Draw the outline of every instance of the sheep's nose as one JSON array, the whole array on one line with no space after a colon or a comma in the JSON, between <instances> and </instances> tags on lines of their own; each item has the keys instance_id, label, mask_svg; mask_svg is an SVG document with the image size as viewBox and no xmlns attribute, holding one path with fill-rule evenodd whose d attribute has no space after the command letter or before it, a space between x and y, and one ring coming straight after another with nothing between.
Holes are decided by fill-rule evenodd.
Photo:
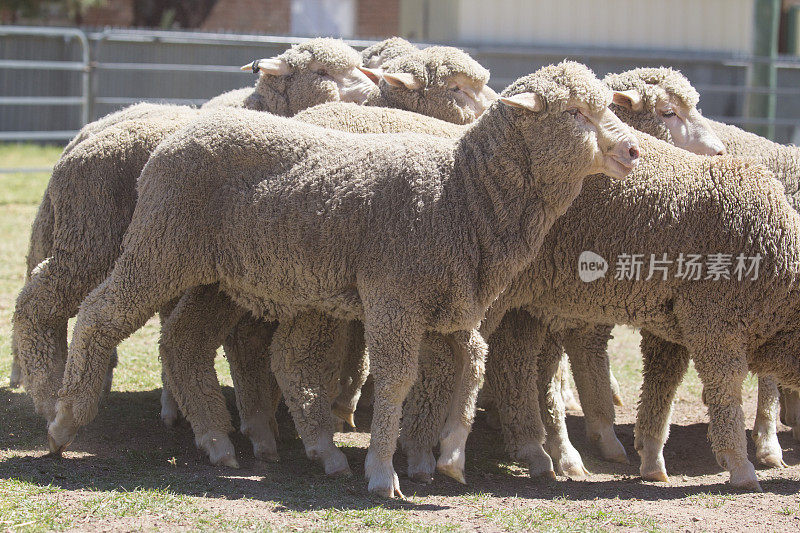
<instances>
[{"instance_id":1,"label":"sheep's nose","mask_svg":"<svg viewBox=\"0 0 800 533\"><path fill-rule=\"evenodd\" d=\"M637 159L640 155L639 149L635 146L631 146L628 153L632 159Z\"/></svg>"}]
</instances>

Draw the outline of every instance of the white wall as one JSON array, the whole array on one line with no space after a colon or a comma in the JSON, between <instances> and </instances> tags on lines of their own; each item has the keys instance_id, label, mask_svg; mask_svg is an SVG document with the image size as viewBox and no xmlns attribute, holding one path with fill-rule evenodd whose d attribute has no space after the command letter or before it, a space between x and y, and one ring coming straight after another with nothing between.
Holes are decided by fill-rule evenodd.
<instances>
[{"instance_id":1,"label":"white wall","mask_svg":"<svg viewBox=\"0 0 800 533\"><path fill-rule=\"evenodd\" d=\"M467 42L501 44L526 44L650 48L707 51L750 52L752 44L753 0L459 0L458 13L458 26L459 40Z\"/></svg>"}]
</instances>

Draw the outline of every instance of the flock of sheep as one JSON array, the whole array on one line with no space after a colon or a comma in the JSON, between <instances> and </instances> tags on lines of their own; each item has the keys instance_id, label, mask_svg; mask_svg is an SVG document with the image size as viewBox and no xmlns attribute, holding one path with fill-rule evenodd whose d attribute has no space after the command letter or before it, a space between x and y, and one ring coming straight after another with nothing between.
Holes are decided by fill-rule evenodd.
<instances>
[{"instance_id":1,"label":"flock of sheep","mask_svg":"<svg viewBox=\"0 0 800 533\"><path fill-rule=\"evenodd\" d=\"M368 375L373 379L371 440L365 466L370 491L388 497L403 496L391 461L398 442L408 457L409 478L430 483L435 470L464 482L465 444L479 401L500 427L510 457L527 465L531 475L585 477L588 473L565 432L562 352L567 352L585 415L588 436L606 460L626 462L626 453L614 434L613 382L606 351L613 324L641 327L644 377L634 437L644 480L668 481L663 453L674 394L692 357L703 383L712 449L735 487L761 490L748 457L740 388L748 370L760 375L758 413L753 433L758 461L777 468L784 464L775 429L779 410L800 439L800 331L800 217L794 208L800 173L800 151L704 118L697 109L698 94L679 72L666 68L637 69L599 79L585 66L567 60L522 77L498 95L487 86L490 73L460 49L439 46L420 49L396 37L358 53L341 41L320 37L244 67L260 74L255 86L220 95L199 108L141 103L89 124L68 144L56 166L32 228L26 279L13 315L14 386L23 383L48 425L49 449L59 455L94 417L103 391L110 389L117 345L158 311L161 319L162 419L170 425L183 413L212 463L237 468L231 421L212 363L221 344L229 361L242 426L258 459L277 460L275 410L283 397L310 458L320 460L329 475L350 473L346 457L332 442L338 419L351 423ZM644 279L608 274L588 283L577 276L584 251L608 258L627 256L758 258L758 272L681 277L664 271ZM67 320L78 314L71 342L67 347Z\"/></svg>"}]
</instances>

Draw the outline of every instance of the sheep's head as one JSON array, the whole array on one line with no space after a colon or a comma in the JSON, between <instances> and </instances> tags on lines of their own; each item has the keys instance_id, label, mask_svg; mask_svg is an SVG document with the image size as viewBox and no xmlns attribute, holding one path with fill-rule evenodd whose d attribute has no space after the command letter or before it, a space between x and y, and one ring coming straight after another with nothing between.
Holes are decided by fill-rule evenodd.
<instances>
[{"instance_id":1,"label":"sheep's head","mask_svg":"<svg viewBox=\"0 0 800 533\"><path fill-rule=\"evenodd\" d=\"M608 74L604 81L612 89L620 92L615 96L612 108L624 121L635 128L687 150L702 155L719 155L725 153L725 147L698 109L699 95L687 78L678 71L668 68L638 68L618 74Z\"/></svg>"},{"instance_id":2,"label":"sheep's head","mask_svg":"<svg viewBox=\"0 0 800 533\"><path fill-rule=\"evenodd\" d=\"M463 51L455 48L436 46L405 55L388 62L380 70L362 69L378 81L382 94L390 106L415 112L457 124L466 124L472 122L485 111L498 95L488 86L489 72Z\"/></svg>"},{"instance_id":3,"label":"sheep's head","mask_svg":"<svg viewBox=\"0 0 800 533\"><path fill-rule=\"evenodd\" d=\"M530 161L532 167L539 169L538 175L563 179L565 174L576 179L582 179L590 174L601 173L622 180L637 165L639 154L638 142L631 128L624 124L608 107L615 93L599 80L590 69L579 63L565 61L556 65L547 66L518 80L503 91L498 102L487 115L499 114L501 122L515 124L506 131L518 132L524 138L512 141L526 151L525 157Z\"/></svg>"},{"instance_id":4,"label":"sheep's head","mask_svg":"<svg viewBox=\"0 0 800 533\"><path fill-rule=\"evenodd\" d=\"M381 67L385 63L396 58L419 51L417 47L405 39L398 37L392 37L383 41L377 43L363 50L361 54L362 60L362 64L366 67L372 69Z\"/></svg>"},{"instance_id":5,"label":"sheep's head","mask_svg":"<svg viewBox=\"0 0 800 533\"><path fill-rule=\"evenodd\" d=\"M265 95L277 94L286 100L287 105L286 114L293 115L308 107L332 101L343 101L361 104L369 97L377 94L378 90L373 81L359 70L361 59L359 53L341 40L326 38L317 38L295 45L283 53L275 57L256 61L242 67L243 70L250 69L261 73L255 91Z\"/></svg>"}]
</instances>

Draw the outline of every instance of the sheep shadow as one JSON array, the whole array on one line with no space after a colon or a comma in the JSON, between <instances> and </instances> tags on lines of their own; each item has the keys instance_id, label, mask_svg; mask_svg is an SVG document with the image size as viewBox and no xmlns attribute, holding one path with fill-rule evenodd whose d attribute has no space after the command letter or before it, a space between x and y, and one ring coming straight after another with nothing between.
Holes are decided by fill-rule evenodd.
<instances>
[{"instance_id":1,"label":"sheep shadow","mask_svg":"<svg viewBox=\"0 0 800 533\"><path fill-rule=\"evenodd\" d=\"M593 459L583 433L583 418L570 416L567 423L575 445L585 459L589 470L602 476L591 476L585 481L531 479L525 470L508 460L499 431L490 429L480 417L468 443L467 486L437 475L433 485L421 485L404 478L400 481L406 496L433 497L433 502L386 501L369 495L363 473L371 412L362 409L356 419L359 431L336 436L355 475L333 479L326 477L318 464L308 460L285 408L278 412L280 462L267 464L254 460L248 440L237 433L232 436L242 468L237 470L211 466L196 448L190 427L185 423L166 429L159 420L160 390L112 393L104 399L96 419L80 432L63 459L46 454L46 426L25 394L0 388L0 413L7 430L0 435L0 478L14 478L41 485L51 484L69 490L86 489L105 490L164 489L187 495L215 498L246 498L277 503L277 511L304 511L330 508L360 510L380 505L388 509L440 509L449 507L434 497L457 497L480 493L498 497L586 500L609 498L651 500L679 499L709 492L734 492L725 483L727 473L714 480L678 486L643 483L638 477L638 458L633 448L632 425L620 425L618 432L634 465L617 465ZM705 437L705 423L674 427L666 449L667 463L672 477L712 476L720 472ZM796 479L767 479L761 483L765 491L779 494L796 494ZM395 468L402 477L407 465L399 452L395 458ZM235 414L233 390L227 386L224 390L230 411ZM796 449L786 454L787 463L799 463ZM782 434L782 445L788 445L792 435ZM603 473L616 474L615 479L606 479Z\"/></svg>"}]
</instances>

